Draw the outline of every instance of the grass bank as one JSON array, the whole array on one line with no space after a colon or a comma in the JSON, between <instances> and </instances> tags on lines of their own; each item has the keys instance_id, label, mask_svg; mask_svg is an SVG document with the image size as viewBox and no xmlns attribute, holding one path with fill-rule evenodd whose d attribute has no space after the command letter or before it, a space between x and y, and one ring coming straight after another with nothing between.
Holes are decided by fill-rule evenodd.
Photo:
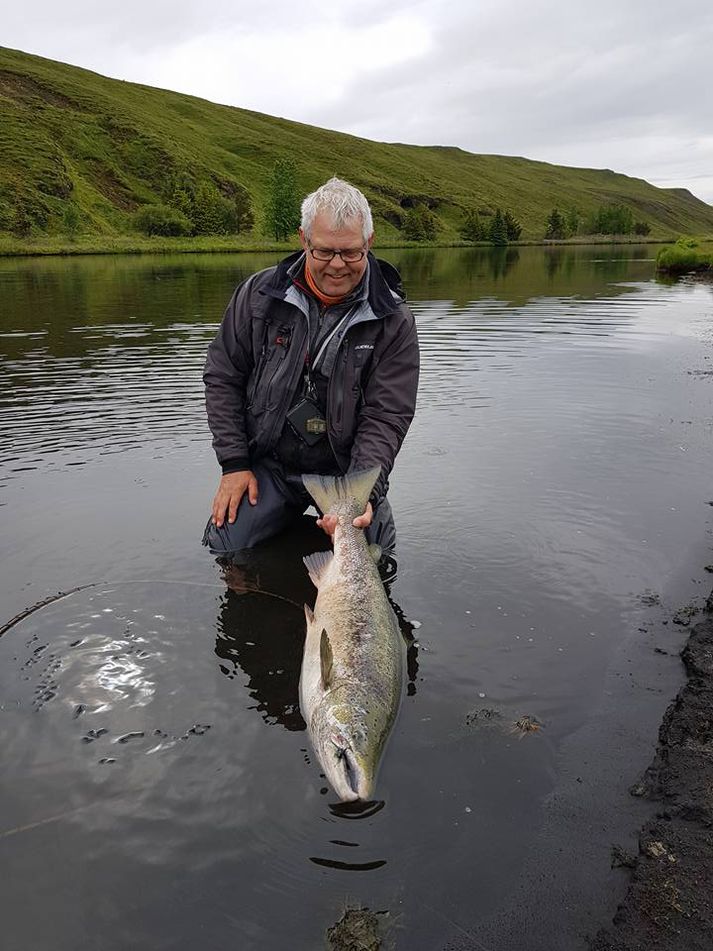
<instances>
[{"instance_id":1,"label":"grass bank","mask_svg":"<svg viewBox=\"0 0 713 951\"><path fill-rule=\"evenodd\" d=\"M665 274L676 275L694 272L703 272L713 270L713 242L706 240L700 242L694 239L681 239L672 245L663 248L657 253L656 264L657 271Z\"/></svg>"},{"instance_id":2,"label":"grass bank","mask_svg":"<svg viewBox=\"0 0 713 951\"><path fill-rule=\"evenodd\" d=\"M176 93L113 79L73 66L0 46L0 234L34 244L12 249L14 253L99 253L159 251L168 246L133 238L138 214L158 205L190 220L197 236L239 231L239 235L169 246L171 250L264 250L275 161L291 158L296 166L296 192L302 197L336 173L361 188L370 200L382 248L389 240L402 247L416 212L426 212L440 243L458 242L466 219L475 214L484 224L500 209L509 211L522 226L521 239L542 241L554 208L579 225L599 218L602 209L617 207L648 228L654 238L713 232L713 208L684 189L664 189L608 169L569 168L512 156L473 154L457 148L377 142ZM71 234L95 235L96 245L66 240Z\"/></svg>"},{"instance_id":3,"label":"grass bank","mask_svg":"<svg viewBox=\"0 0 713 951\"><path fill-rule=\"evenodd\" d=\"M187 237L183 238L149 237L138 235L81 235L72 239L65 236L51 236L32 238L17 238L10 235L0 235L0 257L21 256L69 256L103 254L246 253L276 253L287 254L300 248L297 240L282 243L246 236ZM534 246L561 247L588 245L604 245L657 244L671 242L673 238L645 238L630 236L587 236L556 241L526 240L511 243L508 247ZM487 241L477 243L453 240L424 243L385 239L375 242L374 250L393 248L493 248Z\"/></svg>"},{"instance_id":4,"label":"grass bank","mask_svg":"<svg viewBox=\"0 0 713 951\"><path fill-rule=\"evenodd\" d=\"M243 239L239 236L228 236L180 238L148 237L137 235L82 235L74 239L58 236L52 236L23 239L0 235L0 256L68 256L102 254L224 253L277 252L286 254L298 248L298 243L280 243Z\"/></svg>"}]
</instances>

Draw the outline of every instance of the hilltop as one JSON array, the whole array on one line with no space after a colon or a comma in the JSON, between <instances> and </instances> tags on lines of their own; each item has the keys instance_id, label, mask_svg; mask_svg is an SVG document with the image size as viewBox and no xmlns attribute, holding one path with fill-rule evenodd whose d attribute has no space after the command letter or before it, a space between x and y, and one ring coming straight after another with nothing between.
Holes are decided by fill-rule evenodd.
<instances>
[{"instance_id":1,"label":"hilltop","mask_svg":"<svg viewBox=\"0 0 713 951\"><path fill-rule=\"evenodd\" d=\"M554 206L591 215L602 204L622 204L651 228L651 237L713 233L713 208L683 189L659 189L644 181L607 170L568 168L520 158L468 153L458 148L379 143L181 94L104 77L87 70L0 47L0 235L22 241L79 232L110 244L135 231L136 211L143 206L162 203L176 208L197 196L230 204L234 230L246 244L264 241L264 217L271 173L276 159L290 158L296 165L299 190L303 195L336 173L362 188L372 203L380 241L395 243L403 239L403 222L410 208L425 207L437 217L440 241L456 240L466 212L489 216L498 207L510 210L523 226L522 239L542 240L547 216ZM210 224L204 222L202 234L210 234Z\"/></svg>"}]
</instances>

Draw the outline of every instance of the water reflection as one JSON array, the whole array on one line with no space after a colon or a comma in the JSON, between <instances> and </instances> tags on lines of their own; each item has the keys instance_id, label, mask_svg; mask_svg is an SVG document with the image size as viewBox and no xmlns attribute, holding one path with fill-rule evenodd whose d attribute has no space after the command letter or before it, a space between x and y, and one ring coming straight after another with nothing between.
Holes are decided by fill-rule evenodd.
<instances>
[{"instance_id":1,"label":"water reflection","mask_svg":"<svg viewBox=\"0 0 713 951\"><path fill-rule=\"evenodd\" d=\"M246 677L245 685L256 709L267 723L281 725L291 731L305 730L305 724L299 709L299 681L303 650L305 626L303 604L313 605L316 593L302 564L302 557L315 551L329 550L331 544L323 532L315 527L315 519L304 515L295 526L243 556L239 565L229 563L222 566L228 590L222 598L216 623L215 653L220 660L220 671L230 679L235 679L241 670ZM397 574L395 559L390 560L385 586L406 646L407 696L415 695L418 672L418 643L414 634L416 625L408 619L390 592Z\"/></svg>"},{"instance_id":2,"label":"water reflection","mask_svg":"<svg viewBox=\"0 0 713 951\"><path fill-rule=\"evenodd\" d=\"M0 291L3 314L0 343L5 385L0 396L0 459L6 480L48 466L85 466L94 458L145 446L167 450L207 441L201 375L206 348L234 285L250 272L275 262L275 255L205 255L183 257L0 261ZM629 315L613 302L637 297L637 278L650 278L652 262L634 254L636 249L579 248L477 248L397 250L378 252L398 266L418 321L423 353L423 383L421 398L441 404L460 397L470 405L482 405L481 393L444 368L478 369L483 357L527 351L533 334L582 332L581 314L571 312L573 296L593 303L604 297L604 306L594 318L602 331L619 326ZM468 352L478 359L472 364L462 356Z\"/></svg>"},{"instance_id":3,"label":"water reflection","mask_svg":"<svg viewBox=\"0 0 713 951\"><path fill-rule=\"evenodd\" d=\"M505 277L508 273L519 260L520 254L518 248L495 248L491 253L489 259L491 273L494 279Z\"/></svg>"},{"instance_id":4,"label":"water reflection","mask_svg":"<svg viewBox=\"0 0 713 951\"><path fill-rule=\"evenodd\" d=\"M305 730L305 724L299 709L298 688L303 642L300 629L304 624L301 608L294 608L263 593L238 594L229 590L224 597L217 620L216 655L221 659L220 670L232 680L241 671L246 675L246 687L255 704L252 708L258 710L267 723L280 724L290 731Z\"/></svg>"}]
</instances>

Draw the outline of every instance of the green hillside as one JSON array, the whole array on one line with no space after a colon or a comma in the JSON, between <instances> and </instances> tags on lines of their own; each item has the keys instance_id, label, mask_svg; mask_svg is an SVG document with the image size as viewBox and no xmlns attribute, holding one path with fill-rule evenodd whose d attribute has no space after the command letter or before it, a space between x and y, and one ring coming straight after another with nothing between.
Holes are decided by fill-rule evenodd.
<instances>
[{"instance_id":1,"label":"green hillside","mask_svg":"<svg viewBox=\"0 0 713 951\"><path fill-rule=\"evenodd\" d=\"M496 207L510 210L523 226L522 239L542 239L547 216L554 206L588 215L604 204L621 203L651 227L651 237L713 233L713 208L682 189L660 189L640 180L605 170L573 169L512 157L471 154L457 148L378 143L168 91L106 78L89 71L0 47L0 235L27 242L48 236L93 235L100 245L136 231L135 216L141 206L163 204L193 215L205 215L198 233L209 234L211 201L233 209L233 227L245 244L264 241L264 217L270 177L276 158L289 158L296 164L300 192L307 193L335 173L361 187L372 202L379 239L392 243L403 239L404 218L412 208L424 205L438 217L440 241L456 240L466 211L491 216Z\"/></svg>"}]
</instances>

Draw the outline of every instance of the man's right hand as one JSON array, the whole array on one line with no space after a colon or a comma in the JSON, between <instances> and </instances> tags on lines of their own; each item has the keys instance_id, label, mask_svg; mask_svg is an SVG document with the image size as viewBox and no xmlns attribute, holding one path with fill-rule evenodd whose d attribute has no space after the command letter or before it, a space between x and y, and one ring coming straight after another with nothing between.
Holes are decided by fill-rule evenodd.
<instances>
[{"instance_id":1,"label":"man's right hand","mask_svg":"<svg viewBox=\"0 0 713 951\"><path fill-rule=\"evenodd\" d=\"M250 505L256 505L258 498L258 482L252 470L242 470L223 475L212 504L212 523L219 528L223 526L226 516L229 523L234 523L242 496L247 492Z\"/></svg>"}]
</instances>

